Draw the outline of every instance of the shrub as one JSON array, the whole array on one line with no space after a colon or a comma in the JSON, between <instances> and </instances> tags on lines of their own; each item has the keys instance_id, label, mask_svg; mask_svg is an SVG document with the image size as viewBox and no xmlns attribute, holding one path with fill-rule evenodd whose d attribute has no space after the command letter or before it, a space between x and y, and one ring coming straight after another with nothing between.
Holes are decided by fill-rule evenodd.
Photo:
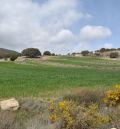
<instances>
[{"instance_id":1,"label":"shrub","mask_svg":"<svg viewBox=\"0 0 120 129\"><path fill-rule=\"evenodd\" d=\"M104 101L107 106L115 106L120 103L120 85L117 85L115 88L115 89L107 91L105 95Z\"/></svg>"},{"instance_id":2,"label":"shrub","mask_svg":"<svg viewBox=\"0 0 120 129\"><path fill-rule=\"evenodd\" d=\"M41 55L41 51L40 53L39 49L35 48L26 48L28 49L24 49L22 52L22 56L26 56L32 58L33 58L37 57Z\"/></svg>"},{"instance_id":3,"label":"shrub","mask_svg":"<svg viewBox=\"0 0 120 129\"><path fill-rule=\"evenodd\" d=\"M87 108L83 106L82 107L78 107L77 112L76 110L75 121L74 128L72 129L94 129L102 126L107 124L108 122L109 124L109 120L110 120L108 115L104 116L106 115L104 115L100 112L97 104L93 104L88 107Z\"/></svg>"},{"instance_id":4,"label":"shrub","mask_svg":"<svg viewBox=\"0 0 120 129\"><path fill-rule=\"evenodd\" d=\"M98 105L97 104L93 104L88 107L87 107L83 105L78 105L74 102L70 101L62 101L56 104L52 102L52 108L50 110L50 114L49 118L51 122L55 122L59 121L60 125L60 128L63 129L90 129L98 127L105 124L109 122L109 118L108 116L104 116L98 109Z\"/></svg>"},{"instance_id":5,"label":"shrub","mask_svg":"<svg viewBox=\"0 0 120 129\"><path fill-rule=\"evenodd\" d=\"M46 51L42 54L45 55L46 55L50 56L51 54L51 52L50 51Z\"/></svg>"},{"instance_id":6,"label":"shrub","mask_svg":"<svg viewBox=\"0 0 120 129\"><path fill-rule=\"evenodd\" d=\"M104 96L104 94L102 90L97 90L99 89L95 90L87 88L82 88L84 89L77 89L77 91L72 91L73 93L68 94L64 96L64 100L71 101L73 101L79 104L85 104L87 106L91 105L93 103L98 103L100 105L102 102L103 104L102 100Z\"/></svg>"},{"instance_id":7,"label":"shrub","mask_svg":"<svg viewBox=\"0 0 120 129\"><path fill-rule=\"evenodd\" d=\"M14 56L13 54L10 58L10 61L15 61L17 59L18 55L16 53Z\"/></svg>"},{"instance_id":8,"label":"shrub","mask_svg":"<svg viewBox=\"0 0 120 129\"><path fill-rule=\"evenodd\" d=\"M71 103L66 101L60 101L62 102L58 102L57 104L53 102L50 104L52 108L49 108L50 112L49 120L53 123L54 122L55 122L59 121L60 125L59 124L60 128L61 129L72 129L73 127L74 121L72 116L70 112L71 105L70 107Z\"/></svg>"},{"instance_id":9,"label":"shrub","mask_svg":"<svg viewBox=\"0 0 120 129\"><path fill-rule=\"evenodd\" d=\"M118 58L119 54L118 52L114 52L110 53L110 58Z\"/></svg>"}]
</instances>

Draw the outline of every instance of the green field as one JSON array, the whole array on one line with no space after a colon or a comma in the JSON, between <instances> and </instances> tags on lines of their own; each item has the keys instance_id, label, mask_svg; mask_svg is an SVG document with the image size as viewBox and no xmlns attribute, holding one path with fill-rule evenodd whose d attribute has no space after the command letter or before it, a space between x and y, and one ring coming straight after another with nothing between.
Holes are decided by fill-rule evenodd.
<instances>
[{"instance_id":1,"label":"green field","mask_svg":"<svg viewBox=\"0 0 120 129\"><path fill-rule=\"evenodd\" d=\"M113 86L120 83L120 61L118 60L112 60L96 58L84 57L85 58L73 57L68 57L62 56L60 57L51 57L45 60L36 61L34 60L22 62L0 62L0 97L26 97L35 96L35 97L49 94L53 95L52 93L58 92L63 90L68 89L83 87L98 88L96 87L107 88Z\"/></svg>"}]
</instances>

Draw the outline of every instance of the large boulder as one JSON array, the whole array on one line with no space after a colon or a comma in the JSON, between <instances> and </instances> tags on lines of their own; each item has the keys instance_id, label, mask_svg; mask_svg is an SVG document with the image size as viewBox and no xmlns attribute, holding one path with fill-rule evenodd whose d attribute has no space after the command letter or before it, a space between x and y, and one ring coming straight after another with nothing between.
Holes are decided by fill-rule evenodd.
<instances>
[{"instance_id":1,"label":"large boulder","mask_svg":"<svg viewBox=\"0 0 120 129\"><path fill-rule=\"evenodd\" d=\"M0 101L0 104L1 110L14 110L14 111L18 109L19 107L19 102L14 98L11 99Z\"/></svg>"}]
</instances>

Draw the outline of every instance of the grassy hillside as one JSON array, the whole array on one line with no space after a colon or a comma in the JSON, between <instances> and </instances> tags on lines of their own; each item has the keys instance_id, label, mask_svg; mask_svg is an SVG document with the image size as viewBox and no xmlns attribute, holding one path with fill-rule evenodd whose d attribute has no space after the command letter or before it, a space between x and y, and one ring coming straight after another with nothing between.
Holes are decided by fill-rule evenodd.
<instances>
[{"instance_id":1,"label":"grassy hillside","mask_svg":"<svg viewBox=\"0 0 120 129\"><path fill-rule=\"evenodd\" d=\"M19 54L19 53L15 51L2 48L0 48L0 58L10 57L11 55L15 54Z\"/></svg>"},{"instance_id":2,"label":"grassy hillside","mask_svg":"<svg viewBox=\"0 0 120 129\"><path fill-rule=\"evenodd\" d=\"M45 60L34 60L23 62L1 62L0 65L0 97L10 97L14 96L18 97L29 96L35 96L46 95L53 92L61 90L76 88L83 87L88 87L92 88L96 87L107 88L119 83L120 83L120 61L110 60L101 59L95 58L88 58L82 57L84 58L64 57L50 57L52 58L48 58Z\"/></svg>"}]
</instances>

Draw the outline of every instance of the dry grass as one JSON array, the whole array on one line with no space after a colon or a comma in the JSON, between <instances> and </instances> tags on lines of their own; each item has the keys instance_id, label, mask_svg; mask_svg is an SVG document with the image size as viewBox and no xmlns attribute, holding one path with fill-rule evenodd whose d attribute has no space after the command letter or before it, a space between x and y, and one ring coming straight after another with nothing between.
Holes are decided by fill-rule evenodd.
<instances>
[{"instance_id":1,"label":"dry grass","mask_svg":"<svg viewBox=\"0 0 120 129\"><path fill-rule=\"evenodd\" d=\"M101 89L95 90L97 89L84 88L80 88L82 89L73 90L72 93L70 93L64 96L64 99L67 100L71 100L77 102L79 104L83 104L84 103L86 105L90 105L92 103L98 103L99 105L103 103L103 101L104 91Z\"/></svg>"},{"instance_id":2,"label":"dry grass","mask_svg":"<svg viewBox=\"0 0 120 129\"><path fill-rule=\"evenodd\" d=\"M59 127L61 127L59 123L53 123L55 124L50 123L49 119L48 118L49 114L48 107L48 100L46 99L38 99L29 98L25 99L22 99L18 102L20 102L20 108L19 110L15 112L11 111L0 111L0 129L62 129ZM85 108L87 109L92 103L96 103L100 106L99 107L98 111L102 114L106 116L106 115L110 117L110 122L107 124L98 128L94 128L97 129L109 129L113 127L115 127L118 129L120 128L120 106L108 108L103 104L104 92L103 90L99 89L81 88L83 89L79 89L73 90L65 95L63 99L61 98L57 98L57 101L55 98L55 102L57 103L62 100L72 101L77 102L78 107L79 105L81 106L85 104ZM80 116L81 116L82 111L81 113L80 111ZM89 129L89 126L88 128L85 129ZM76 110L78 109L73 109ZM81 119L80 117L78 118Z\"/></svg>"},{"instance_id":3,"label":"dry grass","mask_svg":"<svg viewBox=\"0 0 120 129\"><path fill-rule=\"evenodd\" d=\"M21 100L20 103L20 108L19 110L15 112L11 111L0 111L0 129L55 129L56 124L51 124L48 119L48 112L47 107L48 107L46 103L41 100L27 99L23 100Z\"/></svg>"}]
</instances>

